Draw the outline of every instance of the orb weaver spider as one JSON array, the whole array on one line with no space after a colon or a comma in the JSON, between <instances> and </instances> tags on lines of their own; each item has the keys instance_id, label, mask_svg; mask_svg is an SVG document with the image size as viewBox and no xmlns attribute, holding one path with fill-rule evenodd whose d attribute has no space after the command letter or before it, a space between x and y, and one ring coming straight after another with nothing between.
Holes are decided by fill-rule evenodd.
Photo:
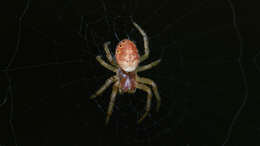
<instances>
[{"instance_id":1,"label":"orb weaver spider","mask_svg":"<svg viewBox=\"0 0 260 146\"><path fill-rule=\"evenodd\" d=\"M159 110L160 104L160 96L155 82L150 79L143 77L139 77L136 73L150 69L155 66L159 64L161 60L159 59L149 64L138 67L139 63L147 59L149 54L148 38L146 34L139 25L133 22L134 27L136 28L143 37L144 45L144 54L140 58L138 51L134 42L128 39L124 39L117 44L116 51L115 55L116 61L113 59L108 47L110 43L109 41L104 43L104 49L106 53L106 56L111 65L107 63L99 56L96 57L97 61L103 66L109 70L114 72L117 74L105 80L106 81L96 93L89 97L92 99L99 95L113 83L112 91L106 117L105 124L108 124L110 117L112 113L115 100L118 90L120 94L125 93L135 93L136 89L137 88L146 92L147 92L147 98L145 112L142 117L138 121L138 123L141 123L149 113L151 105L152 93L150 87L146 86L148 85L152 86L153 92L154 92L157 103L156 109Z\"/></svg>"}]
</instances>

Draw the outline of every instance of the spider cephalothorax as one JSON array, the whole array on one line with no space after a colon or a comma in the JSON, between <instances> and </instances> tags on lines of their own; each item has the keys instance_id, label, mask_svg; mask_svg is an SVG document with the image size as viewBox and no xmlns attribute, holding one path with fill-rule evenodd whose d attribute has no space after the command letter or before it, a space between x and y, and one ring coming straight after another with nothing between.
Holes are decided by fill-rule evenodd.
<instances>
[{"instance_id":1,"label":"spider cephalothorax","mask_svg":"<svg viewBox=\"0 0 260 146\"><path fill-rule=\"evenodd\" d=\"M146 33L142 30L140 26L133 22L133 24L143 37L144 41L144 47L145 53L140 58L138 51L135 44L131 40L125 39L119 42L117 46L115 55L116 61L114 60L108 48L109 42L104 43L104 49L106 53L107 58L112 65L108 64L103 60L102 60L100 55L95 58L99 61L99 63L108 69L116 73L116 75L109 78L101 88L94 94L90 98L94 98L99 95L107 88L113 83L114 83L110 101L109 106L107 111L106 124L108 123L113 110L115 99L117 92L122 93L135 93L137 88L143 90L147 93L147 102L144 115L138 120L139 124L147 116L150 110L151 105L152 93L150 87L146 86L148 85L152 86L155 96L157 100L157 111L159 110L160 104L160 98L158 90L156 84L150 79L137 76L137 72L143 71L151 68L159 63L160 59L149 64L138 67L139 63L147 59L149 55L148 40Z\"/></svg>"},{"instance_id":2,"label":"spider cephalothorax","mask_svg":"<svg viewBox=\"0 0 260 146\"><path fill-rule=\"evenodd\" d=\"M120 69L118 69L119 85L119 92L122 93L127 92L131 93L135 92L136 88L136 73L135 71L131 72L125 72L124 70Z\"/></svg>"}]
</instances>

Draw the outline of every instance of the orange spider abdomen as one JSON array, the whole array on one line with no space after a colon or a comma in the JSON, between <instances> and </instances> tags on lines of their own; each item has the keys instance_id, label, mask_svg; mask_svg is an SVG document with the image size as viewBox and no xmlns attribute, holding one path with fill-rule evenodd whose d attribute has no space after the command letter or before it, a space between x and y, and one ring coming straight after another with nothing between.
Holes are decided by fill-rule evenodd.
<instances>
[{"instance_id":1,"label":"orange spider abdomen","mask_svg":"<svg viewBox=\"0 0 260 146\"><path fill-rule=\"evenodd\" d=\"M135 44L134 44L131 40L125 39L121 41L117 44L116 51L115 57L116 55L116 60L120 68L126 72L130 72L134 71L137 67L139 63L139 54Z\"/></svg>"}]
</instances>

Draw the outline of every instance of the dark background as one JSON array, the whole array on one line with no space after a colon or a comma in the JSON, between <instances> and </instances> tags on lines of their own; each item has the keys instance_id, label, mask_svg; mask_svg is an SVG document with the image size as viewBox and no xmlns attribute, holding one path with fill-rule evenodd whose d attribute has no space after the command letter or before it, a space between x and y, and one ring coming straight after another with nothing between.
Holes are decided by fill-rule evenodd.
<instances>
[{"instance_id":1,"label":"dark background","mask_svg":"<svg viewBox=\"0 0 260 146\"><path fill-rule=\"evenodd\" d=\"M70 146L93 145L103 146L128 145L198 146L213 146L217 145L236 146L260 146L259 90L260 74L259 59L259 19L258 4L244 1L238 2L226 0L196 0L174 1L165 0L157 1L112 1L104 0L94 1L82 0L78 1L66 0L54 1L56 0L28 1L15 1L1 2L2 7L0 55L0 86L0 146L57 146L66 145ZM108 126L103 125L111 91L111 87L94 100L88 99L113 73L100 66L94 58L98 55L105 57L103 42L111 41L110 49L113 53L118 41L128 37L135 42L141 54L143 53L143 43L142 38L131 23L132 18L146 31L149 37L151 54L149 59L142 64L146 64L159 58L163 59L160 65L148 71L139 74L152 79L157 83L162 100L161 108L158 113L154 110L156 102L153 100L151 113L139 126L136 122L143 113L147 94L139 90L134 94L125 94L117 96L113 114Z\"/></svg>"}]
</instances>

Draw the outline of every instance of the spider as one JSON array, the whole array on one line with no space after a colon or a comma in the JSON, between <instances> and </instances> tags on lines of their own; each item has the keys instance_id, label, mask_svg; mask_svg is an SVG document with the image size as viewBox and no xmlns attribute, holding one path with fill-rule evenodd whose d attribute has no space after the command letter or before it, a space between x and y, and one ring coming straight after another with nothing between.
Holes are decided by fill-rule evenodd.
<instances>
[{"instance_id":1,"label":"spider","mask_svg":"<svg viewBox=\"0 0 260 146\"><path fill-rule=\"evenodd\" d=\"M144 45L144 55L140 56L134 42L128 39L123 39L117 44L115 56L116 59L114 61L108 47L110 43L109 41L104 43L104 49L106 53L106 56L110 64L106 63L100 56L95 57L99 63L107 69L116 73L117 74L107 79L106 81L97 92L89 97L93 99L99 95L113 83L112 91L106 117L105 124L108 124L110 117L112 113L115 100L118 91L120 94L125 93L135 93L136 89L137 88L146 92L147 94L147 98L145 112L142 116L136 123L141 123L149 113L151 105L152 93L151 89L147 85L152 86L153 91L155 95L157 102L156 110L158 111L160 106L160 96L158 91L157 86L154 81L148 78L138 76L137 73L143 71L150 69L155 66L159 64L161 60L159 59L149 64L142 66L137 65L148 58L149 54L148 38L146 34L142 29L137 23L133 22L134 27L136 28L143 37Z\"/></svg>"}]
</instances>

